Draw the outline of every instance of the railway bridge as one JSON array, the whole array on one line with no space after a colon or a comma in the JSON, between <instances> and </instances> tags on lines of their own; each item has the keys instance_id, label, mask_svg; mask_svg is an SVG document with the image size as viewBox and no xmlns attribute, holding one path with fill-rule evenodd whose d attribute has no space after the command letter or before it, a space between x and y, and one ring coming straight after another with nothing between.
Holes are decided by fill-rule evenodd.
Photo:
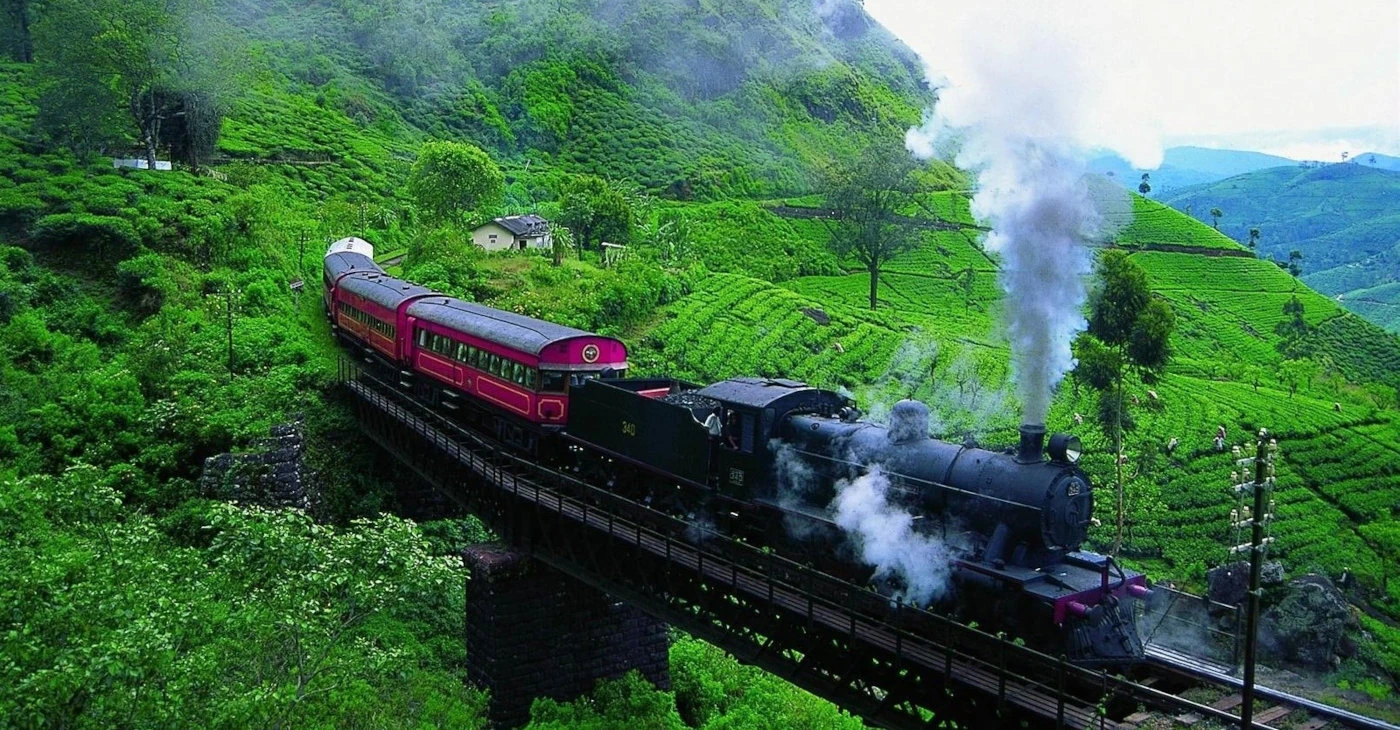
<instances>
[{"instance_id":1,"label":"railway bridge","mask_svg":"<svg viewBox=\"0 0 1400 730\"><path fill-rule=\"evenodd\" d=\"M889 598L613 494L602 487L519 458L416 401L347 360L341 360L340 381L366 434L442 495L478 516L515 550L586 591L599 591L651 617L719 646L743 662L756 665L833 702L874 725L892 728L934 728L947 719L966 727L1029 726L1088 728L1119 727L1106 708L1152 706L1170 713L1239 724L1234 715L1107 672L1087 669L1027 648L1008 637L989 634ZM469 637L486 629L467 625L469 662L532 661L505 650L497 657L481 657ZM513 559L483 553L468 561L475 573L490 574ZM500 725L520 721L520 706L491 708ZM509 617L477 616L484 626L509 626ZM468 613L480 609L471 605L483 586L469 584ZM559 666L536 666L532 670L545 675L561 671ZM556 616L572 609L568 604L553 607Z\"/></svg>"}]
</instances>

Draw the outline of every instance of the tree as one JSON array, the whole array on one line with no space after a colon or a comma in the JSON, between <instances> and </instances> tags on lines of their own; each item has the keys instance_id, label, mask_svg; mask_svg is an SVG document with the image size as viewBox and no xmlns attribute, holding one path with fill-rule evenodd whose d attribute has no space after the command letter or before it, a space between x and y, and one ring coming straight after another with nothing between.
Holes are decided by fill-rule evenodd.
<instances>
[{"instance_id":1,"label":"tree","mask_svg":"<svg viewBox=\"0 0 1400 730\"><path fill-rule=\"evenodd\" d=\"M132 124L149 166L154 170L157 145L166 140L162 131L166 119L177 118L188 140L186 152L211 147L225 108L241 83L236 46L205 0L48 0L34 30L34 51L39 69L41 126L61 141L82 152L121 143Z\"/></svg>"},{"instance_id":2,"label":"tree","mask_svg":"<svg viewBox=\"0 0 1400 730\"><path fill-rule=\"evenodd\" d=\"M1088 329L1075 342L1076 365L1075 376L1099 392L1098 421L1113 445L1115 456L1117 523L1113 554L1122 548L1125 514L1123 472L1124 432L1133 429L1133 420L1125 402L1125 379L1133 374L1145 383L1155 383L1172 357L1170 339L1175 327L1175 314L1167 303L1151 295L1147 273L1122 251L1110 250L1103 253L1096 267L1095 285L1090 294Z\"/></svg>"},{"instance_id":3,"label":"tree","mask_svg":"<svg viewBox=\"0 0 1400 730\"><path fill-rule=\"evenodd\" d=\"M1294 359L1305 357L1309 351L1307 338L1312 330L1305 318L1305 307L1295 294L1284 304L1282 309L1285 319L1274 326L1274 332L1283 339L1275 346L1285 358Z\"/></svg>"},{"instance_id":4,"label":"tree","mask_svg":"<svg viewBox=\"0 0 1400 730\"><path fill-rule=\"evenodd\" d=\"M600 251L603 241L624 244L630 243L635 222L635 217L626 197L623 193L604 179L590 175L580 175L565 185L561 193L560 222L569 227L573 232L580 259L584 251L596 245Z\"/></svg>"},{"instance_id":5,"label":"tree","mask_svg":"<svg viewBox=\"0 0 1400 730\"><path fill-rule=\"evenodd\" d=\"M564 256L569 248L573 246L573 235L569 228L555 221L550 221L549 228L552 246L552 262L554 266L561 266Z\"/></svg>"},{"instance_id":6,"label":"tree","mask_svg":"<svg viewBox=\"0 0 1400 730\"><path fill-rule=\"evenodd\" d=\"M1213 219L1213 225L1216 230L1218 230L1218 224L1219 220L1223 215L1223 211L1217 207L1212 207L1209 212Z\"/></svg>"},{"instance_id":7,"label":"tree","mask_svg":"<svg viewBox=\"0 0 1400 730\"><path fill-rule=\"evenodd\" d=\"M876 309L880 273L883 265L896 255L916 248L920 242L911 223L899 214L916 203L917 185L912 175L918 165L902 144L885 143L868 146L857 158L834 164L824 172L825 203L834 215L827 221L831 248L840 258L852 257L862 264L870 275L869 302L871 310Z\"/></svg>"},{"instance_id":8,"label":"tree","mask_svg":"<svg viewBox=\"0 0 1400 730\"><path fill-rule=\"evenodd\" d=\"M1252 251L1257 249L1258 242L1260 237L1260 229L1257 227L1251 227L1249 230L1248 246Z\"/></svg>"},{"instance_id":9,"label":"tree","mask_svg":"<svg viewBox=\"0 0 1400 730\"><path fill-rule=\"evenodd\" d=\"M1290 274L1296 277L1301 274L1301 262L1303 258L1303 254L1298 249L1292 249L1289 253L1287 268Z\"/></svg>"},{"instance_id":10,"label":"tree","mask_svg":"<svg viewBox=\"0 0 1400 730\"><path fill-rule=\"evenodd\" d=\"M1277 374L1280 381L1288 390L1290 398L1294 396L1300 387L1310 387L1312 380L1321 374L1321 367L1313 360L1304 358L1284 360L1278 367Z\"/></svg>"},{"instance_id":11,"label":"tree","mask_svg":"<svg viewBox=\"0 0 1400 730\"><path fill-rule=\"evenodd\" d=\"M435 225L469 225L474 222L473 216L488 217L502 204L504 197L504 174L486 152L471 144L445 141L431 141L423 144L409 174L408 189L425 221Z\"/></svg>"},{"instance_id":12,"label":"tree","mask_svg":"<svg viewBox=\"0 0 1400 730\"><path fill-rule=\"evenodd\" d=\"M0 13L0 51L14 61L26 63L33 61L33 51L30 33L30 0L3 0L4 9Z\"/></svg>"},{"instance_id":13,"label":"tree","mask_svg":"<svg viewBox=\"0 0 1400 730\"><path fill-rule=\"evenodd\" d=\"M1144 196L1148 195L1151 192L1152 188L1149 182L1150 174L1145 172L1141 176L1141 181L1138 187L1139 192Z\"/></svg>"}]
</instances>

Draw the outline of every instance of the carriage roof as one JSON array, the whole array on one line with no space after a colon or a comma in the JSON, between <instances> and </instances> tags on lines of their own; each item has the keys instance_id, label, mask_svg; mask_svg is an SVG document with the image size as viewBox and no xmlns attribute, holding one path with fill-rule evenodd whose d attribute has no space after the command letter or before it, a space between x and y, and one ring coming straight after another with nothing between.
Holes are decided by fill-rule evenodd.
<instances>
[{"instance_id":1,"label":"carriage roof","mask_svg":"<svg viewBox=\"0 0 1400 730\"><path fill-rule=\"evenodd\" d=\"M408 315L427 321L525 353L538 356L550 345L577 338L613 339L578 329L448 297L435 297L414 302L408 309Z\"/></svg>"},{"instance_id":2,"label":"carriage roof","mask_svg":"<svg viewBox=\"0 0 1400 730\"><path fill-rule=\"evenodd\" d=\"M339 289L360 296L388 309L397 310L407 299L435 294L432 290L401 279L387 276L380 273L353 273L340 281Z\"/></svg>"}]
</instances>

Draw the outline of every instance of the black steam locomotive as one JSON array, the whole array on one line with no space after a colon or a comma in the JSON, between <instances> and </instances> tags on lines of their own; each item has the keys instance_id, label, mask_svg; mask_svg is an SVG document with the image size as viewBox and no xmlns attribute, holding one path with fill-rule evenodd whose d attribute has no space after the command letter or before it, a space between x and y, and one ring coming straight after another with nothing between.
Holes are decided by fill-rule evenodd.
<instances>
[{"instance_id":1,"label":"black steam locomotive","mask_svg":"<svg viewBox=\"0 0 1400 730\"><path fill-rule=\"evenodd\" d=\"M1140 659L1143 651L1131 605L1150 594L1144 575L1120 567L1106 556L1080 550L1091 520L1093 500L1089 479L1077 465L1080 441L1062 433L1046 437L1043 426L1022 426L1020 448L1004 453L930 439L925 405L907 400L895 406L890 427L863 421L849 398L785 379L735 378L703 387L672 380L592 380L575 389L565 437L582 452L607 456L607 477L621 488L644 491L658 508L696 509L696 494L707 502L704 517L724 531L744 535L804 559L825 561L822 567L908 596L900 577L874 573L838 524L839 491L875 471L883 481L880 498L915 520L914 533L947 546L948 566L934 566L949 579L931 602L935 608L1023 638L1032 645L1082 664L1126 664Z\"/></svg>"}]
</instances>

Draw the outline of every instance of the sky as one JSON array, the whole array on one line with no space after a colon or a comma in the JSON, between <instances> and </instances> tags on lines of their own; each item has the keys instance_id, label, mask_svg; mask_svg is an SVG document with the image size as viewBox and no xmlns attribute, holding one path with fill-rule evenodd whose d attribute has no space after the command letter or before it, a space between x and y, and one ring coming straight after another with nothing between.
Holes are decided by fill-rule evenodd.
<instances>
[{"instance_id":1,"label":"sky","mask_svg":"<svg viewBox=\"0 0 1400 730\"><path fill-rule=\"evenodd\" d=\"M1342 153L1374 152L1400 156L1400 0L1237 0L1230 2L1191 0L1157 3L1090 0L864 0L866 11L921 55L943 100L960 106L959 95L982 99L1010 94L1056 95L1074 112L1061 131L1086 147L1113 149L1141 168L1156 168L1164 147L1183 145L1260 151L1301 160L1340 161ZM974 123L976 110L954 116Z\"/></svg>"}]
</instances>

